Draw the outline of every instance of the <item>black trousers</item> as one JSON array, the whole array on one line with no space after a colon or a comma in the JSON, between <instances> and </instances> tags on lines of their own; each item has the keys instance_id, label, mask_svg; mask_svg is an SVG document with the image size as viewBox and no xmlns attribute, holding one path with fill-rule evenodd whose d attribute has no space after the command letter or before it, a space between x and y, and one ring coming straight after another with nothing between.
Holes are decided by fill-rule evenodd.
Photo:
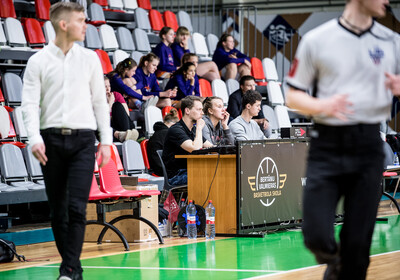
<instances>
[{"instance_id":1,"label":"black trousers","mask_svg":"<svg viewBox=\"0 0 400 280\"><path fill-rule=\"evenodd\" d=\"M94 132L90 130L82 130L74 131L74 135L62 135L46 130L40 131L46 147L46 154L48 161L46 165L42 167L50 209L52 228L57 248L62 258L60 269L61 275L65 270L72 271L81 272L80 256L84 237L86 218L86 208L92 180L95 160L95 139Z\"/></svg>"},{"instance_id":2,"label":"black trousers","mask_svg":"<svg viewBox=\"0 0 400 280\"><path fill-rule=\"evenodd\" d=\"M111 125L114 130L120 131L124 131L135 128L134 124L127 113L126 113L125 109L121 103L119 102L115 102L113 103L111 112L112 116L111 121Z\"/></svg>"},{"instance_id":3,"label":"black trousers","mask_svg":"<svg viewBox=\"0 0 400 280\"><path fill-rule=\"evenodd\" d=\"M342 269L338 279L365 279L369 261L369 254L372 236L375 224L378 205L382 194L381 183L383 168L383 147L379 132L379 125L359 125L339 127L316 125L313 132L309 154L307 170L307 183L304 190L303 207L303 232L305 244L315 255L318 262L323 263L331 263L340 255ZM334 219L338 202L341 197L344 197L344 222L340 234L340 245L334 240Z\"/></svg>"}]
</instances>

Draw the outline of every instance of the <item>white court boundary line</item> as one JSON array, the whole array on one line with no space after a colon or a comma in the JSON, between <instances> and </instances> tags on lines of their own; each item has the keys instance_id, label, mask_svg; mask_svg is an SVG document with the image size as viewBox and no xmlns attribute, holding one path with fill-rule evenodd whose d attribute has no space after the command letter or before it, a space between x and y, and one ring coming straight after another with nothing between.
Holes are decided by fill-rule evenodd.
<instances>
[{"instance_id":1,"label":"white court boundary line","mask_svg":"<svg viewBox=\"0 0 400 280\"><path fill-rule=\"evenodd\" d=\"M172 270L193 271L205 271L226 272L245 272L266 273L279 273L283 271L279 270L263 270L241 269L226 269L204 268L181 268L159 267L120 267L98 266L82 266L82 268L87 269L115 269L136 270ZM59 266L55 266L51 265L49 266L40 266L38 267L45 268L59 268Z\"/></svg>"},{"instance_id":2,"label":"white court boundary line","mask_svg":"<svg viewBox=\"0 0 400 280\"><path fill-rule=\"evenodd\" d=\"M324 264L319 264L321 265L318 265L307 267L296 269L286 271L282 271L272 274L270 274L258 276L242 279L245 280L249 280L262 279L274 276L283 275L285 274L309 269L324 266ZM371 255L371 258L387 255L392 253L396 253L400 252L400 250L396 250L396 251L387 252L374 255Z\"/></svg>"}]
</instances>

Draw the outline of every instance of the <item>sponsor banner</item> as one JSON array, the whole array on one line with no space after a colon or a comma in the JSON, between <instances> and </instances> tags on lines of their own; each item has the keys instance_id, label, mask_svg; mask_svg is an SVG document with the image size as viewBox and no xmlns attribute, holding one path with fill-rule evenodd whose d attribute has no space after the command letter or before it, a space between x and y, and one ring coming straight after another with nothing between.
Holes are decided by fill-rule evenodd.
<instances>
[{"instance_id":1,"label":"sponsor banner","mask_svg":"<svg viewBox=\"0 0 400 280\"><path fill-rule=\"evenodd\" d=\"M285 221L302 218L302 193L306 180L305 176L306 158L308 147L307 143L303 142L289 142L271 143L244 143L240 150L240 205L241 225L246 226L254 226Z\"/></svg>"}]
</instances>

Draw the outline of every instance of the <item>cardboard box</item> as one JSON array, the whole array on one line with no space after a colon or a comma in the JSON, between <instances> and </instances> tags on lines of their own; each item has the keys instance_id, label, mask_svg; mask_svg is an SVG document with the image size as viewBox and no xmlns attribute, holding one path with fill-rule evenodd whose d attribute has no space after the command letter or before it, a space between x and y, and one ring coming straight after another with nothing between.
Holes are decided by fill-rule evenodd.
<instances>
[{"instance_id":1,"label":"cardboard box","mask_svg":"<svg viewBox=\"0 0 400 280\"><path fill-rule=\"evenodd\" d=\"M158 239L156 233L145 223L135 219L125 219L114 224L117 229L123 234L129 243L151 241ZM156 195L140 200L140 206L141 216L152 222L156 227L158 224L158 196ZM99 225L90 225L86 227L85 238L85 242L96 242L103 227ZM108 222L117 217L124 215L132 215L133 211L132 209L128 209L124 210L119 210L106 213L106 221ZM86 216L87 220L97 220L96 204L90 202L87 207L87 214ZM120 238L111 230L108 230L103 239L103 242L121 242ZM157 185L139 185L141 186L126 187L126 189L135 190L158 190Z\"/></svg>"}]
</instances>

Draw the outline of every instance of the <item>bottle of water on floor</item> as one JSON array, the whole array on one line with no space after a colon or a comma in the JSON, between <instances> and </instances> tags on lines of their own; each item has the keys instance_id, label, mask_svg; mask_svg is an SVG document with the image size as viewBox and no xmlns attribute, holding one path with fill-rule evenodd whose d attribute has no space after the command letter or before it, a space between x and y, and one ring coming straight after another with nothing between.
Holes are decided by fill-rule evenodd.
<instances>
[{"instance_id":1,"label":"bottle of water on floor","mask_svg":"<svg viewBox=\"0 0 400 280\"><path fill-rule=\"evenodd\" d=\"M209 203L205 210L206 214L206 239L214 239L215 237L215 208L212 203L212 200L209 200Z\"/></svg>"},{"instance_id":2,"label":"bottle of water on floor","mask_svg":"<svg viewBox=\"0 0 400 280\"><path fill-rule=\"evenodd\" d=\"M186 200L183 198L182 198L179 207L180 205L180 209L186 209ZM181 228L179 224L178 225L178 235L182 237L183 237L185 233L183 229Z\"/></svg>"},{"instance_id":3,"label":"bottle of water on floor","mask_svg":"<svg viewBox=\"0 0 400 280\"><path fill-rule=\"evenodd\" d=\"M189 203L186 209L187 221L187 233L188 239L196 239L197 237L196 215L196 208L192 200L189 200Z\"/></svg>"}]
</instances>

